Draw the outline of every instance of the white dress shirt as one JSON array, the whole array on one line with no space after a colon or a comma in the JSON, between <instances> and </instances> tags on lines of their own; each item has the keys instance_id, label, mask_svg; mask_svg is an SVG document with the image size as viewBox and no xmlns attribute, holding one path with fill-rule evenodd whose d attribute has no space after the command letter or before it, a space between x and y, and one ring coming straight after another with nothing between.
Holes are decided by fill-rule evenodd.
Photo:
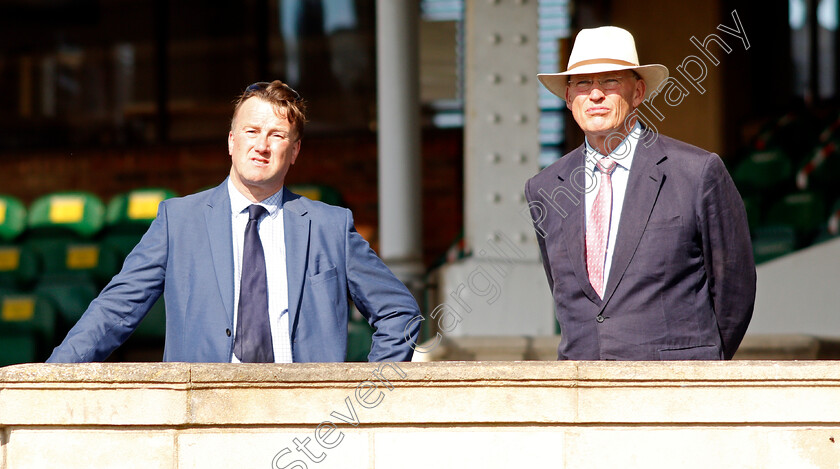
<instances>
[{"instance_id":1,"label":"white dress shirt","mask_svg":"<svg viewBox=\"0 0 840 469\"><path fill-rule=\"evenodd\" d=\"M292 359L289 328L287 272L282 204L283 188L281 190L258 203L269 211L259 220L258 231L264 249L268 290L269 317L275 363L291 363ZM237 324L241 277L241 271L245 229L249 219L247 207L254 204L238 191L230 180L228 180L228 190L231 202L234 270L234 314L233 333L235 338ZM240 363L235 354L231 352L231 363Z\"/></svg>"},{"instance_id":2,"label":"white dress shirt","mask_svg":"<svg viewBox=\"0 0 840 469\"><path fill-rule=\"evenodd\" d=\"M642 129L637 121L634 128L615 150L608 155L617 163L611 177L613 193L612 208L609 228L607 249L605 257L604 280L606 286L609 277L620 219L632 162ZM585 195L585 211L587 226L592 207L599 190L601 174L595 163L604 156L592 147L587 140L585 144L586 157L585 158L586 174L591 174L592 178L587 183L587 191Z\"/></svg>"}]
</instances>

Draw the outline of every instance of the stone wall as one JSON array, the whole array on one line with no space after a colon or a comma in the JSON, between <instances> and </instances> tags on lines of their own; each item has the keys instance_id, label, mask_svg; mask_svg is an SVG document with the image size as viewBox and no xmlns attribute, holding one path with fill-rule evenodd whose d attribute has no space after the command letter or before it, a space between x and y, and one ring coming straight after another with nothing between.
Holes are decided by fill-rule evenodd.
<instances>
[{"instance_id":1,"label":"stone wall","mask_svg":"<svg viewBox=\"0 0 840 469\"><path fill-rule=\"evenodd\" d=\"M837 467L840 462L840 366L831 361L783 362L761 361L644 363L636 362L455 362L388 364L298 364L294 365L146 364L19 365L0 369L0 467L5 468L368 468L633 468L807 468Z\"/></svg>"}]
</instances>

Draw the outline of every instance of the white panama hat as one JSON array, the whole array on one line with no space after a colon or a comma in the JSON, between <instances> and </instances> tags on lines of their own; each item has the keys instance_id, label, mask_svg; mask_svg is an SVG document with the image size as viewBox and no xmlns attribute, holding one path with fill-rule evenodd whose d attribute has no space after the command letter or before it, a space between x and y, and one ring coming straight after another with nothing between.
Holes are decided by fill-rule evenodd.
<instances>
[{"instance_id":1,"label":"white panama hat","mask_svg":"<svg viewBox=\"0 0 840 469\"><path fill-rule=\"evenodd\" d=\"M568 76L573 75L599 73L611 71L633 70L643 78L646 84L645 100L667 79L669 73L667 67L660 64L640 65L634 39L631 33L624 29L612 26L605 26L597 28L581 30L576 37L570 56L568 70L562 73L538 74L538 78L543 85L554 94L565 100Z\"/></svg>"}]
</instances>

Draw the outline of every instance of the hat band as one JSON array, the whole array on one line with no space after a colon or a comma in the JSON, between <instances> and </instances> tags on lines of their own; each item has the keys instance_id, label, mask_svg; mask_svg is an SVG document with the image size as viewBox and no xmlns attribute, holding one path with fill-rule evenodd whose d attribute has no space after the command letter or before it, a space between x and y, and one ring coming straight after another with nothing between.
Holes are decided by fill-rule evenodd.
<instances>
[{"instance_id":1,"label":"hat band","mask_svg":"<svg viewBox=\"0 0 840 469\"><path fill-rule=\"evenodd\" d=\"M592 59L580 61L568 67L568 71L582 66L593 64L609 64L627 66L638 67L639 64L629 62L621 60L605 58L601 58L597 59Z\"/></svg>"}]
</instances>

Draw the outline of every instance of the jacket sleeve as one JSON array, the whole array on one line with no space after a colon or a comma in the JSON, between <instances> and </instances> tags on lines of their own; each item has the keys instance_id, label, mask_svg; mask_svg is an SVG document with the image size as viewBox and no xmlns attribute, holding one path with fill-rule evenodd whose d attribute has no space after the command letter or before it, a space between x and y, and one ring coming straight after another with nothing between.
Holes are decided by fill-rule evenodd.
<instances>
[{"instance_id":1,"label":"jacket sleeve","mask_svg":"<svg viewBox=\"0 0 840 469\"><path fill-rule=\"evenodd\" d=\"M526 181L524 193L528 204L529 212L536 234L541 259L546 275L550 290L553 292L554 284L550 263L547 254L545 239L546 234L541 225L544 220L546 207L531 194L531 184L533 179Z\"/></svg>"},{"instance_id":2,"label":"jacket sleeve","mask_svg":"<svg viewBox=\"0 0 840 469\"><path fill-rule=\"evenodd\" d=\"M65 338L48 359L47 363L69 363L103 361L130 336L160 296L164 283L167 254L167 222L165 202L159 205L157 216L138 244L127 257L121 270L92 302L79 320L70 330Z\"/></svg>"},{"instance_id":3,"label":"jacket sleeve","mask_svg":"<svg viewBox=\"0 0 840 469\"><path fill-rule=\"evenodd\" d=\"M412 344L416 343L421 321L416 319L420 316L419 306L413 296L401 281L397 279L390 270L355 229L351 213L347 210L345 231L347 283L350 295L358 309L375 329L368 361L410 361L414 352Z\"/></svg>"},{"instance_id":4,"label":"jacket sleeve","mask_svg":"<svg viewBox=\"0 0 840 469\"><path fill-rule=\"evenodd\" d=\"M756 289L756 274L751 242L744 204L721 159L713 154L704 167L698 211L699 224L703 240L702 245L705 267L719 331L721 337L725 359L732 359L745 334L753 313Z\"/></svg>"}]
</instances>

